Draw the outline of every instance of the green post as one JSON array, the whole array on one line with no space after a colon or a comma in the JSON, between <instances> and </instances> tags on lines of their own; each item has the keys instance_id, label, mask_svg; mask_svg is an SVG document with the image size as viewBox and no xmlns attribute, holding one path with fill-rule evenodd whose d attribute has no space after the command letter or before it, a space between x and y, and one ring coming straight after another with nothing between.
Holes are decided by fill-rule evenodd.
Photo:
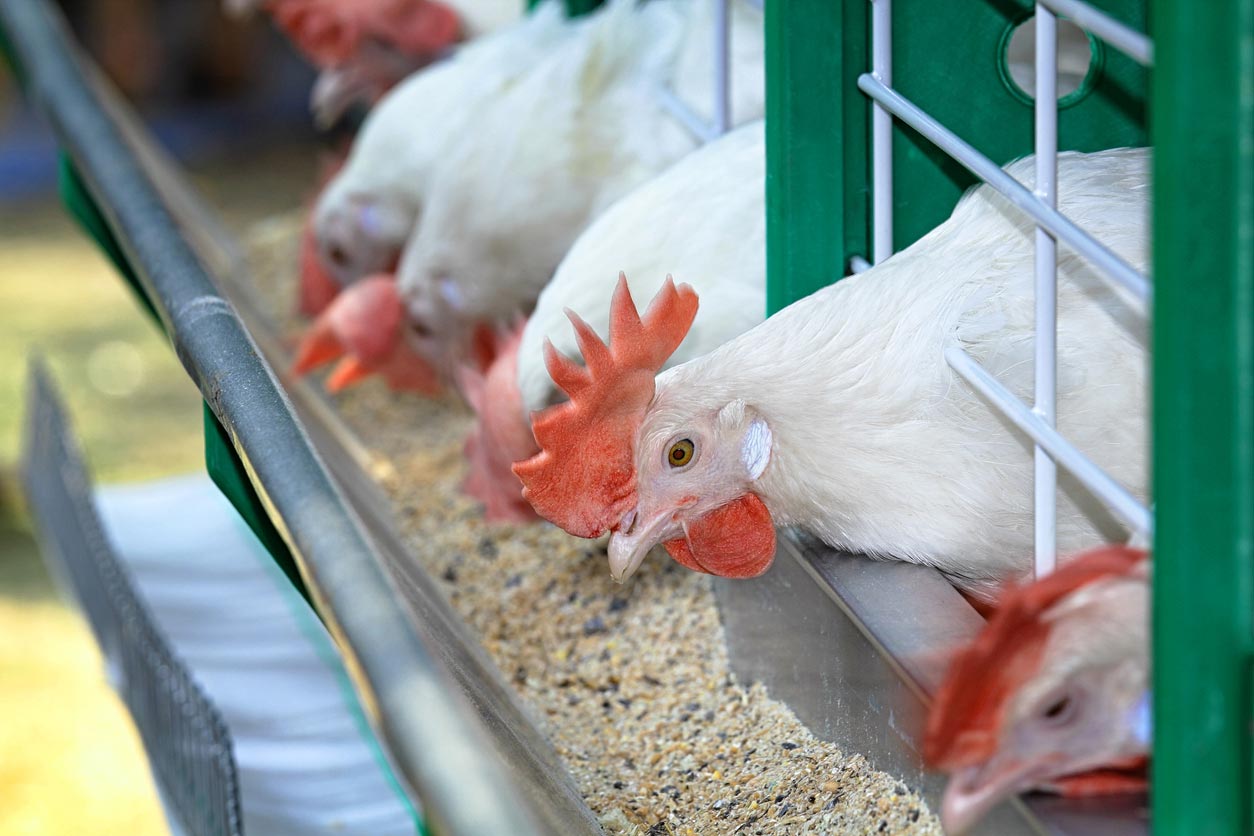
<instances>
[{"instance_id":1,"label":"green post","mask_svg":"<svg viewBox=\"0 0 1254 836\"><path fill-rule=\"evenodd\" d=\"M1153 825L1155 833L1196 835L1252 833L1252 703L1250 658L1254 607L1254 0L1216 0L1200 5L1184 0L1155 0L1152 10L1156 63L1153 75L1152 132L1156 147L1154 178L1154 489L1157 515L1153 599L1154 702Z\"/></svg>"},{"instance_id":2,"label":"green post","mask_svg":"<svg viewBox=\"0 0 1254 836\"><path fill-rule=\"evenodd\" d=\"M869 115L864 101L853 104L841 87L856 90L856 76L869 65L866 37L842 37L842 26L858 26L857 32L865 33L868 3L827 0L769 0L765 5L767 107L766 112L767 311L768 315L844 276L849 255L866 252L868 242L865 161Z\"/></svg>"}]
</instances>

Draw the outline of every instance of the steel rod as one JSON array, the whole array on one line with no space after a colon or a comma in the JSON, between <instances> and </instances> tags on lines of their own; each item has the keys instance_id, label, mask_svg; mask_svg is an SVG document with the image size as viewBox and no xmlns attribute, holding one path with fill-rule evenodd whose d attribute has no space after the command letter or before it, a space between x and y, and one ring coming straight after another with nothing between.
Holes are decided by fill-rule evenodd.
<instances>
[{"instance_id":1,"label":"steel rod","mask_svg":"<svg viewBox=\"0 0 1254 836\"><path fill-rule=\"evenodd\" d=\"M1056 209L1057 149L1057 17L1038 1L1035 16L1035 161L1035 195L1046 207ZM1055 237L1039 225L1035 231L1035 294L1034 413L1051 428L1056 426L1057 261ZM1034 551L1035 575L1040 577L1052 572L1056 566L1057 465L1042 446L1034 448Z\"/></svg>"},{"instance_id":2,"label":"steel rod","mask_svg":"<svg viewBox=\"0 0 1254 836\"><path fill-rule=\"evenodd\" d=\"M879 264L893 254L894 215L893 208L893 166L892 153L893 135L892 114L876 100L873 104L872 123L873 263ZM888 88L892 86L892 11L891 0L872 0L872 76Z\"/></svg>"},{"instance_id":3,"label":"steel rod","mask_svg":"<svg viewBox=\"0 0 1254 836\"><path fill-rule=\"evenodd\" d=\"M1094 36L1104 41L1146 67L1153 66L1153 42L1149 37L1096 9L1089 4L1078 0L1039 0L1038 4L1067 19Z\"/></svg>"},{"instance_id":4,"label":"steel rod","mask_svg":"<svg viewBox=\"0 0 1254 836\"><path fill-rule=\"evenodd\" d=\"M729 0L709 0L714 4L713 47L715 79L712 108L712 128L716 136L722 135L730 129L732 122L730 95L730 40L731 36Z\"/></svg>"},{"instance_id":5,"label":"steel rod","mask_svg":"<svg viewBox=\"0 0 1254 836\"><path fill-rule=\"evenodd\" d=\"M994 163L896 91L882 84L870 74L863 74L858 81L859 88L877 101L1007 198L1012 204L1026 213L1055 236L1065 242L1112 280L1142 301L1148 301L1152 293L1148 279L1055 209L1044 204L1026 188Z\"/></svg>"},{"instance_id":6,"label":"steel rod","mask_svg":"<svg viewBox=\"0 0 1254 836\"><path fill-rule=\"evenodd\" d=\"M945 359L951 367L1037 444L1044 448L1057 464L1074 476L1083 484L1135 533L1152 536L1153 520L1151 512L1128 491L1069 442L1054 428L1046 423L960 347L951 347L945 351Z\"/></svg>"},{"instance_id":7,"label":"steel rod","mask_svg":"<svg viewBox=\"0 0 1254 836\"><path fill-rule=\"evenodd\" d=\"M701 143L708 143L717 138L720 134L714 125L700 117L696 112L668 87L659 86L657 93L660 105L668 112Z\"/></svg>"}]
</instances>

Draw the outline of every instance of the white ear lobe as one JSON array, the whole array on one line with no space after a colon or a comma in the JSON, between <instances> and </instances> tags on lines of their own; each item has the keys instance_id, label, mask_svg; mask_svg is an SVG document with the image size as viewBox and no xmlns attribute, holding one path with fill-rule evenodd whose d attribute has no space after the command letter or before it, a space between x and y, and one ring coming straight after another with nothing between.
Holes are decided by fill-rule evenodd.
<instances>
[{"instance_id":1,"label":"white ear lobe","mask_svg":"<svg viewBox=\"0 0 1254 836\"><path fill-rule=\"evenodd\" d=\"M762 418L755 418L750 424L742 438L741 453L741 458L750 479L756 481L765 470L770 460L773 440L772 433L768 424Z\"/></svg>"}]
</instances>

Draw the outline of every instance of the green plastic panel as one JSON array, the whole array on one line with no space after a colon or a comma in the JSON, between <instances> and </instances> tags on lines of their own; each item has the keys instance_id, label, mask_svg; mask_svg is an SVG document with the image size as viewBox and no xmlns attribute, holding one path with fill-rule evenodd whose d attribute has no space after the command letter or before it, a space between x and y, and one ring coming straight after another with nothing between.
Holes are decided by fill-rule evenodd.
<instances>
[{"instance_id":1,"label":"green plastic panel","mask_svg":"<svg viewBox=\"0 0 1254 836\"><path fill-rule=\"evenodd\" d=\"M589 13L600 6L604 0L562 0L568 17L575 17ZM526 0L527 9L533 9L545 0Z\"/></svg>"},{"instance_id":2,"label":"green plastic panel","mask_svg":"<svg viewBox=\"0 0 1254 836\"><path fill-rule=\"evenodd\" d=\"M767 4L768 314L846 275L851 256L870 257L870 100L856 87L857 76L870 70L870 4L865 0L771 0ZM1030 100L1010 83L1003 59L1005 44L1014 27L1031 16L1033 5L1025 0L999 0L939 4L932 0L895 0L893 7L893 86L1000 165L1032 152L1033 110ZM1069 98L1059 115L1059 149L1087 150L1147 144L1145 113L1148 73L1133 61L1103 45L1096 45L1093 68L1080 93ZM908 127L898 124L894 134L894 236L896 249L905 248L945 219L963 192L977 182L975 177ZM1092 4L1143 31L1147 22L1143 0L1109 0Z\"/></svg>"},{"instance_id":3,"label":"green plastic panel","mask_svg":"<svg viewBox=\"0 0 1254 836\"><path fill-rule=\"evenodd\" d=\"M1153 11L1156 63L1153 92L1154 180L1154 485L1156 519L1153 614L1155 750L1152 799L1155 833L1199 836L1254 833L1251 798L1254 787L1250 656L1254 623L1254 0L1155 0Z\"/></svg>"},{"instance_id":4,"label":"green plastic panel","mask_svg":"<svg viewBox=\"0 0 1254 836\"><path fill-rule=\"evenodd\" d=\"M865 251L869 206L866 158L869 116L865 98L856 89L857 76L868 68L869 52L866 37L841 37L847 27L866 35L869 4L866 0L768 0L765 9L766 44L767 252L767 307L770 314L843 276L849 254Z\"/></svg>"}]
</instances>

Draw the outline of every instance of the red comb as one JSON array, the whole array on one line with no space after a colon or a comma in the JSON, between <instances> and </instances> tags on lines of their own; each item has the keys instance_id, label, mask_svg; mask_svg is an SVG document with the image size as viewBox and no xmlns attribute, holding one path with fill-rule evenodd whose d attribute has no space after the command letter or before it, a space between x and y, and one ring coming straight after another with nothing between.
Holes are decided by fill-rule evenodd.
<instances>
[{"instance_id":1,"label":"red comb","mask_svg":"<svg viewBox=\"0 0 1254 836\"><path fill-rule=\"evenodd\" d=\"M373 37L414 57L433 55L455 43L460 37L460 22L456 12L444 4L430 0L272 0L269 7L276 23L296 46L314 63L321 67L341 66L353 58L367 37Z\"/></svg>"},{"instance_id":2,"label":"red comb","mask_svg":"<svg viewBox=\"0 0 1254 836\"><path fill-rule=\"evenodd\" d=\"M532 430L542 452L512 467L524 485L524 496L541 515L576 536L595 537L615 525L636 503L634 452L635 435L654 394L654 376L685 337L695 317L699 303L695 291L687 285L676 286L669 276L641 319L630 294L625 275L620 274L611 305L609 346L602 342L590 326L572 312L568 311L586 367L561 355L546 341L545 364L553 380L571 400L532 415Z\"/></svg>"},{"instance_id":3,"label":"red comb","mask_svg":"<svg viewBox=\"0 0 1254 836\"><path fill-rule=\"evenodd\" d=\"M1084 586L1107 577L1125 574L1148 556L1146 552L1122 545L1091 550L1070 560L1045 578L1009 589L1000 598L989 621L975 640L954 657L930 712L923 747L924 760L931 766L950 770L986 761L996 750L1002 717L1009 698L1036 672L1051 628L1041 616L1065 597Z\"/></svg>"}]
</instances>

